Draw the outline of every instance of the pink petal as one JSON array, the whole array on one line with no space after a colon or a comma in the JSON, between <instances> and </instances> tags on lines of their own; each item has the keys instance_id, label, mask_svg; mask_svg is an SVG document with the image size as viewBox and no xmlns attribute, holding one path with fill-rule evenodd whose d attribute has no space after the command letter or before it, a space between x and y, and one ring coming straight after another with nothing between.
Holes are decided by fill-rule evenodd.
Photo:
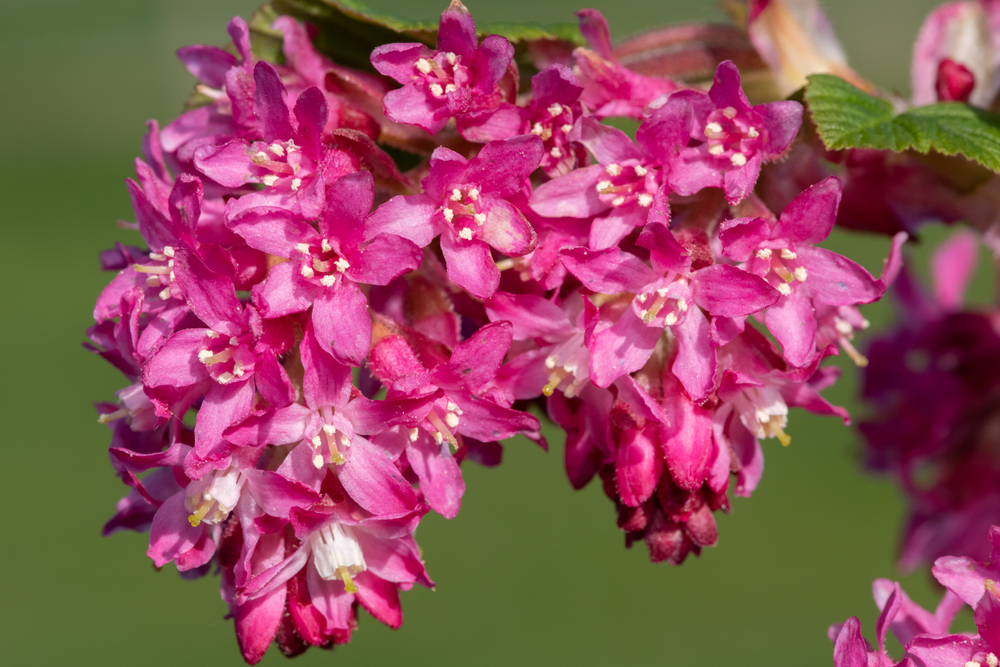
<instances>
[{"instance_id":1,"label":"pink petal","mask_svg":"<svg viewBox=\"0 0 1000 667\"><path fill-rule=\"evenodd\" d=\"M608 210L611 206L599 198L596 186L605 176L605 168L599 164L575 170L566 175L543 184L536 189L529 200L529 205L534 212L544 217L557 218L567 217L574 218L588 218Z\"/></svg>"},{"instance_id":2,"label":"pink petal","mask_svg":"<svg viewBox=\"0 0 1000 667\"><path fill-rule=\"evenodd\" d=\"M773 304L781 297L780 293L760 277L732 266L719 264L703 268L693 273L691 278L694 301L712 315L732 318L744 316L760 311Z\"/></svg>"},{"instance_id":3,"label":"pink petal","mask_svg":"<svg viewBox=\"0 0 1000 667\"><path fill-rule=\"evenodd\" d=\"M422 248L429 244L437 232L432 222L432 217L439 207L438 202L423 193L418 195L394 197L378 208L369 216L365 224L365 238L370 239L380 235L395 235L409 240Z\"/></svg>"},{"instance_id":4,"label":"pink petal","mask_svg":"<svg viewBox=\"0 0 1000 667\"><path fill-rule=\"evenodd\" d=\"M406 448L407 460L420 481L420 488L427 503L436 511L447 519L451 519L457 516L465 489L465 485L458 465L448 449L449 445L438 445L427 433L421 433L417 440L408 444Z\"/></svg>"},{"instance_id":5,"label":"pink petal","mask_svg":"<svg viewBox=\"0 0 1000 667\"><path fill-rule=\"evenodd\" d=\"M441 235L441 248L447 264L447 274L450 280L469 291L473 296L483 299L488 298L494 294L500 282L500 272L492 258L489 245L482 241L459 239L456 234L450 232Z\"/></svg>"},{"instance_id":6,"label":"pink petal","mask_svg":"<svg viewBox=\"0 0 1000 667\"><path fill-rule=\"evenodd\" d=\"M807 189L793 199L782 212L778 223L772 230L771 238L787 240L797 244L816 244L826 239L835 223L843 188L841 181L836 177L829 177Z\"/></svg>"},{"instance_id":7,"label":"pink petal","mask_svg":"<svg viewBox=\"0 0 1000 667\"><path fill-rule=\"evenodd\" d=\"M936 249L931 258L931 268L935 295L941 306L947 310L959 310L962 306L966 289L975 271L978 258L978 240L973 232L962 230L953 235Z\"/></svg>"},{"instance_id":8,"label":"pink petal","mask_svg":"<svg viewBox=\"0 0 1000 667\"><path fill-rule=\"evenodd\" d=\"M163 503L156 512L150 530L150 540L147 554L153 561L156 567L162 567L193 547L201 537L204 531L203 527L193 527L188 520L190 513L184 508L185 496L183 491L174 494Z\"/></svg>"},{"instance_id":9,"label":"pink petal","mask_svg":"<svg viewBox=\"0 0 1000 667\"><path fill-rule=\"evenodd\" d=\"M301 243L318 246L320 242L320 237L316 230L299 216L286 209L258 207L229 219L230 228L245 239L249 246L278 257L291 257L297 245Z\"/></svg>"},{"instance_id":10,"label":"pink petal","mask_svg":"<svg viewBox=\"0 0 1000 667\"><path fill-rule=\"evenodd\" d=\"M254 98L254 113L257 120L257 124L265 142L284 141L292 138L292 130L286 100L287 92L277 71L268 62L260 61L255 65L254 72L255 91Z\"/></svg>"},{"instance_id":11,"label":"pink petal","mask_svg":"<svg viewBox=\"0 0 1000 667\"><path fill-rule=\"evenodd\" d=\"M650 428L639 430L629 430L624 433L622 439L618 444L615 467L617 487L620 498L625 505L636 508L651 496L656 489L663 466L663 458L654 439L655 430Z\"/></svg>"},{"instance_id":12,"label":"pink petal","mask_svg":"<svg viewBox=\"0 0 1000 667\"><path fill-rule=\"evenodd\" d=\"M339 285L324 290L315 300L313 310L313 324L316 337L323 349L330 350L337 360L348 365L359 366L370 351L372 332L372 325L368 311L366 298L356 284L348 280L342 280Z\"/></svg>"},{"instance_id":13,"label":"pink petal","mask_svg":"<svg viewBox=\"0 0 1000 667\"><path fill-rule=\"evenodd\" d=\"M635 256L616 247L603 250L590 250L586 248L565 248L559 253L563 263L569 272L579 279L585 288L594 292L605 294L616 294L622 292L638 293L647 285L659 278L658 274Z\"/></svg>"},{"instance_id":14,"label":"pink petal","mask_svg":"<svg viewBox=\"0 0 1000 667\"><path fill-rule=\"evenodd\" d=\"M646 326L631 308L626 308L617 323L595 335L590 344L590 370L591 380L599 387L607 387L619 377L642 367L650 357L662 333L660 329Z\"/></svg>"},{"instance_id":15,"label":"pink petal","mask_svg":"<svg viewBox=\"0 0 1000 667\"><path fill-rule=\"evenodd\" d=\"M495 249L509 256L522 256L534 250L537 238L534 230L518 208L506 201L495 198L490 204L487 214L487 218L480 232L480 238Z\"/></svg>"},{"instance_id":16,"label":"pink petal","mask_svg":"<svg viewBox=\"0 0 1000 667\"><path fill-rule=\"evenodd\" d=\"M401 625L403 620L397 585L379 578L369 572L365 571L357 574L354 579L358 589L356 596L359 603L375 618L393 629L398 629Z\"/></svg>"},{"instance_id":17,"label":"pink petal","mask_svg":"<svg viewBox=\"0 0 1000 667\"><path fill-rule=\"evenodd\" d=\"M877 301L882 295L885 288L881 281L876 280L861 266L843 256L822 248L798 248L797 254L809 274L805 283L815 301L833 306L862 304Z\"/></svg>"},{"instance_id":18,"label":"pink petal","mask_svg":"<svg viewBox=\"0 0 1000 667\"><path fill-rule=\"evenodd\" d=\"M324 406L343 406L347 404L351 390L352 377L350 368L336 361L326 349L316 338L312 322L306 325L300 348L301 359L304 370L302 383L304 396L307 405L314 410Z\"/></svg>"},{"instance_id":19,"label":"pink petal","mask_svg":"<svg viewBox=\"0 0 1000 667\"><path fill-rule=\"evenodd\" d=\"M799 368L809 365L816 353L815 346L816 322L811 303L803 289L794 290L790 296L783 297L774 305L767 309L764 317L768 329L781 345L785 356L789 363Z\"/></svg>"},{"instance_id":20,"label":"pink petal","mask_svg":"<svg viewBox=\"0 0 1000 667\"><path fill-rule=\"evenodd\" d=\"M411 511L417 505L417 498L410 484L403 479L396 467L383 451L366 440L356 436L352 441L349 456L346 463L338 467L337 474L346 491L358 505L375 514L393 514Z\"/></svg>"},{"instance_id":21,"label":"pink petal","mask_svg":"<svg viewBox=\"0 0 1000 667\"><path fill-rule=\"evenodd\" d=\"M276 635L284 612L286 595L286 586L281 586L263 596L238 604L233 612L237 639L244 658L248 664L254 665L261 661Z\"/></svg>"}]
</instances>

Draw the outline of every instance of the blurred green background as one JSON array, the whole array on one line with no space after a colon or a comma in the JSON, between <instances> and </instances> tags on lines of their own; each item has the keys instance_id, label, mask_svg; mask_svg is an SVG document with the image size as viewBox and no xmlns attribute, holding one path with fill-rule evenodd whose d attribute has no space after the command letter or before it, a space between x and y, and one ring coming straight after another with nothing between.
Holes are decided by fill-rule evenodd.
<instances>
[{"instance_id":1,"label":"blurred green background","mask_svg":"<svg viewBox=\"0 0 1000 667\"><path fill-rule=\"evenodd\" d=\"M123 382L119 373L80 347L95 297L112 276L99 272L98 252L120 239L135 242L138 235L118 229L114 220L133 218L124 186L148 118L169 122L194 83L172 52L191 43L223 44L228 18L253 13L254 0L1 0L0 5L0 222L0 283L5 325L0 330L4 465L0 496L0 665L241 665L215 577L185 583L169 566L157 574L145 556L145 535L99 536L124 489L112 474L106 455L109 431L97 424L91 402L110 399ZM596 484L574 493L562 472L562 439L556 436L548 456L524 441L511 442L498 469L466 468L467 492L460 517L450 522L429 515L417 533L437 591L416 590L403 595L406 623L392 633L363 613L353 643L331 654L315 649L297 661L303 664L387 664L392 660L417 665L653 664L832 665L826 626L858 614L870 639L877 613L869 591L874 577L892 576L902 503L891 484L859 473L855 434L834 421L793 413L787 450L766 441L767 473L752 500L736 499L734 514L720 519L721 544L677 568L649 564L644 546L625 551L612 507ZM836 0L827 9L856 68L876 82L906 93L911 42L933 0ZM609 18L615 38L667 22L724 18L711 2L692 0L594 2ZM570 21L577 4L566 1L467 2L478 21ZM828 244L879 272L886 242L838 233ZM373 6L410 18L432 18L446 2L375 0ZM913 599L932 607L937 596L924 572L902 580ZM850 369L828 396L861 415L852 399L857 373ZM876 326L888 323L892 309L878 304L865 312ZM974 295L979 302L991 298L983 268ZM263 664L278 664L284 659L273 647Z\"/></svg>"}]
</instances>

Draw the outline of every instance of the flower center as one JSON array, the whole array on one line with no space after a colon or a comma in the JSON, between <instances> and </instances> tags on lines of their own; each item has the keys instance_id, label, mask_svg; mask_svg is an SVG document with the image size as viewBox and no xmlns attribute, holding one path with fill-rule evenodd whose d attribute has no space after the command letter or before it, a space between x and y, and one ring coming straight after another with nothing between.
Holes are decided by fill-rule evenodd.
<instances>
[{"instance_id":1,"label":"flower center","mask_svg":"<svg viewBox=\"0 0 1000 667\"><path fill-rule=\"evenodd\" d=\"M753 124L753 120L746 112L741 113L733 107L714 110L709 116L704 131L707 140L708 154L727 160L734 167L742 167L761 149L762 141L760 130Z\"/></svg>"},{"instance_id":2,"label":"flower center","mask_svg":"<svg viewBox=\"0 0 1000 667\"><path fill-rule=\"evenodd\" d=\"M146 264L133 264L131 268L138 273L147 274L146 285L151 288L162 288L158 294L161 299L165 301L171 297L169 286L175 279L174 270L174 261L175 249L171 246L165 246L162 253L151 252L149 256L150 262Z\"/></svg>"},{"instance_id":3,"label":"flower center","mask_svg":"<svg viewBox=\"0 0 1000 667\"><path fill-rule=\"evenodd\" d=\"M755 253L755 257L763 262L767 262L766 267L762 274L764 278L784 296L790 296L794 282L804 282L808 276L806 268L798 261L797 254L789 248L783 248L779 250L767 248L761 248Z\"/></svg>"},{"instance_id":4,"label":"flower center","mask_svg":"<svg viewBox=\"0 0 1000 667\"><path fill-rule=\"evenodd\" d=\"M748 388L741 392L734 401L734 405L740 416L741 421L748 430L758 438L771 437L777 437L783 446L788 446L792 439L783 431L787 424L788 407L778 391L774 388L769 386Z\"/></svg>"},{"instance_id":5,"label":"flower center","mask_svg":"<svg viewBox=\"0 0 1000 667\"><path fill-rule=\"evenodd\" d=\"M646 186L646 177L650 170L641 164L626 166L615 163L611 163L605 167L607 178L600 181L596 186L601 201L616 207L633 202L644 208L650 207L653 201L653 194Z\"/></svg>"},{"instance_id":6,"label":"flower center","mask_svg":"<svg viewBox=\"0 0 1000 667\"><path fill-rule=\"evenodd\" d=\"M480 191L476 185L464 188L455 187L447 197L441 209L443 215L446 221L454 226L460 238L467 240L471 240L479 235L479 229L486 223L487 215L482 211Z\"/></svg>"},{"instance_id":7,"label":"flower center","mask_svg":"<svg viewBox=\"0 0 1000 667\"><path fill-rule=\"evenodd\" d=\"M540 137L543 141L547 155L555 159L562 159L565 154L564 146L567 142L567 137L573 128L573 114L570 107L557 103L553 103L538 113L535 117L530 133Z\"/></svg>"},{"instance_id":8,"label":"flower center","mask_svg":"<svg viewBox=\"0 0 1000 667\"><path fill-rule=\"evenodd\" d=\"M558 387L563 386L563 394L568 398L573 398L589 380L589 352L585 344L583 331L578 331L564 341L555 346L545 360L549 382L543 389L543 394L550 397Z\"/></svg>"},{"instance_id":9,"label":"flower center","mask_svg":"<svg viewBox=\"0 0 1000 667\"><path fill-rule=\"evenodd\" d=\"M246 481L238 469L231 467L222 472L214 471L201 479L190 482L186 490L185 501L185 508L190 512L189 521L193 527L198 527L202 521L211 525L216 525L226 519L239 500L242 488Z\"/></svg>"},{"instance_id":10,"label":"flower center","mask_svg":"<svg viewBox=\"0 0 1000 667\"><path fill-rule=\"evenodd\" d=\"M252 362L254 355L252 348L253 340L252 334L248 333L238 336L233 336L227 339L216 331L208 331L202 348L198 353L198 358L200 362L207 366L210 376L221 384L226 384L234 379L245 375L248 363L252 368Z\"/></svg>"},{"instance_id":11,"label":"flower center","mask_svg":"<svg viewBox=\"0 0 1000 667\"><path fill-rule=\"evenodd\" d=\"M462 57L452 52L438 52L431 58L420 58L415 64L416 78L422 81L434 97L443 97L467 85L470 77L468 69L462 62Z\"/></svg>"},{"instance_id":12,"label":"flower center","mask_svg":"<svg viewBox=\"0 0 1000 667\"><path fill-rule=\"evenodd\" d=\"M350 264L324 237L319 247L301 243L295 247L304 255L299 272L305 278L328 287L334 285L345 271L350 268Z\"/></svg>"},{"instance_id":13,"label":"flower center","mask_svg":"<svg viewBox=\"0 0 1000 667\"><path fill-rule=\"evenodd\" d=\"M335 522L313 533L310 540L314 565L320 577L326 580L340 580L344 582L346 590L351 593L357 592L358 588L353 582L352 575L365 571L367 567L361 548L352 529L348 526Z\"/></svg>"}]
</instances>

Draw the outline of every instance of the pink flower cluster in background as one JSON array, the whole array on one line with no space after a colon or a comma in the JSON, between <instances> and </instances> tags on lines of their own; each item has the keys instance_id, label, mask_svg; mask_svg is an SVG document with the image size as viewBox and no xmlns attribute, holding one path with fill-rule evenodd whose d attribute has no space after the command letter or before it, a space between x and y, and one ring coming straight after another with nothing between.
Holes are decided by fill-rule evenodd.
<instances>
[{"instance_id":1,"label":"pink flower cluster in background","mask_svg":"<svg viewBox=\"0 0 1000 667\"><path fill-rule=\"evenodd\" d=\"M1000 588L1000 527L993 526L988 530L990 550L986 561L979 561L966 557L944 556L937 559L932 570L933 576L946 590L934 612L927 611L909 599L898 583L880 578L873 583L873 595L880 611L877 623L877 650L862 637L859 619L852 617L846 623L830 626L828 634L834 645L834 667L994 667L1000 663ZM978 634L948 632L953 620L967 605L972 608ZM885 647L885 638L890 629L904 648L904 657L898 662L890 657Z\"/></svg>"},{"instance_id":2,"label":"pink flower cluster in background","mask_svg":"<svg viewBox=\"0 0 1000 667\"><path fill-rule=\"evenodd\" d=\"M712 61L708 81L654 76L626 67L600 12L577 13L588 47L538 43L520 55L504 35L478 36L469 10L455 0L441 16L435 49L418 42L375 47L368 72L333 63L314 48L308 27L285 15L270 26L283 38L280 65L254 57L248 24L236 17L228 24L234 51L200 45L179 49L180 58L197 79L200 104L162 128L152 120L128 190L144 247L120 244L101 255L102 267L117 274L97 299L89 347L124 373L128 385L97 411L112 431L111 464L129 490L104 530L150 530L148 554L158 568L172 562L185 577L219 572L243 657L255 665L275 641L286 656L350 641L360 607L394 629L402 623L399 591L432 584L413 534L424 513L457 517L465 489L461 463L499 464L504 440L521 434L546 449L539 414L565 430L565 472L576 489L599 477L628 544L645 541L651 560L677 564L719 540L714 513L732 511L732 496L749 497L762 478L764 439L788 444L789 407L849 420L819 394L839 373L820 362L842 350L861 366L868 363L851 342L869 324L857 307L879 300L895 278L906 311L901 330L872 348L865 392L880 412L861 427L871 442L868 465L900 476L915 505L902 562L911 565L947 554L980 557L982 534L1000 512L990 427L1000 348L994 315L960 312L975 243L960 236L938 254L935 297L926 297L902 265L900 247L917 225L943 211L983 210L984 191L960 194L921 165L873 151L826 152L803 128L803 106L790 99L751 104L733 60ZM782 93L806 72L833 71L856 79L819 10L782 18L787 2L749 2L747 35ZM959 598L947 597L937 617L914 607L896 586L878 583L876 597L885 608L877 658L861 639L856 618L837 632L837 665L887 664L882 640L891 626L911 652L927 633L944 634ZM894 234L881 277L822 246L835 224ZM932 60L939 99L974 101L987 94L981 69L921 46L918 57ZM970 657L995 667L1000 641L982 628ZM987 582L983 624L999 604ZM775 26L798 26L809 39L796 41ZM921 486L928 461L939 471L930 489ZM618 118L638 124L633 137L607 120ZM789 43L810 44L814 54L790 53Z\"/></svg>"}]
</instances>

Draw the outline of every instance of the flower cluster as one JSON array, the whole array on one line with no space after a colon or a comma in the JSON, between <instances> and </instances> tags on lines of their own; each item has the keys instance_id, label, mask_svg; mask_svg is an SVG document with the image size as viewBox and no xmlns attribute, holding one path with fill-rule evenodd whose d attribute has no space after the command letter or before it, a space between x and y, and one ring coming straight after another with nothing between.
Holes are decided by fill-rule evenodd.
<instances>
[{"instance_id":1,"label":"flower cluster","mask_svg":"<svg viewBox=\"0 0 1000 667\"><path fill-rule=\"evenodd\" d=\"M1000 527L993 526L988 530L990 550L988 560L979 561L966 557L944 556L936 560L932 572L938 583L945 588L945 592L934 612L927 611L909 599L898 583L885 579L876 580L873 584L873 595L881 613L877 623L877 650L863 638L858 617L851 617L846 623L830 626L828 634L834 645L834 666L839 667L864 667L870 665L882 667L994 667L1000 663L1000 590L997 583L1000 578ZM949 629L954 617L967 606L972 608L978 634L950 633ZM905 654L900 662L894 661L885 650L885 637L890 629L904 648Z\"/></svg>"},{"instance_id":2,"label":"flower cluster","mask_svg":"<svg viewBox=\"0 0 1000 667\"><path fill-rule=\"evenodd\" d=\"M789 407L848 419L818 394L837 377L819 362L841 349L860 360L849 340L867 324L856 307L879 299L898 269L903 233L896 237L882 278L820 246L836 220L844 186L836 176L819 180L774 209L754 192L763 166L786 155L801 126L803 107L793 100L751 105L733 62L721 62L707 90L629 71L616 56L602 15L590 9L578 13L589 48L536 50L529 90L521 90L514 46L500 34L479 39L469 10L455 0L442 15L435 50L422 43L382 44L370 54L375 75L332 63L314 49L307 28L286 15L271 26L283 37L282 65L255 57L247 24L237 17L228 25L236 53L202 45L179 50L203 102L162 129L153 121L127 188L146 249L121 244L101 255L103 267L118 272L96 301L90 347L128 377L116 404L99 404L100 420L112 429L111 463L130 490L104 530L150 530L148 554L158 568L172 561L186 577L218 570L244 659L256 664L274 640L286 656L350 641L359 606L394 629L402 622L399 591L431 583L412 534L424 513L457 516L465 488L459 465L467 458L488 466L500 463L501 441L521 433L546 448L537 417L524 410L535 401L566 433L565 465L574 488L599 475L629 544L644 539L652 560L676 564L718 540L713 512L730 510L729 491L749 497L763 473L762 438L786 444ZM426 158L404 173L385 149L389 145ZM640 121L634 138L600 121L611 116Z\"/></svg>"},{"instance_id":3,"label":"flower cluster","mask_svg":"<svg viewBox=\"0 0 1000 667\"><path fill-rule=\"evenodd\" d=\"M895 330L871 341L862 395L872 408L872 417L859 426L867 442L865 462L870 469L895 477L911 503L910 516L905 527L900 563L906 570L951 553L984 558L989 548L980 537L1000 516L1000 460L997 456L997 399L1000 394L1000 334L996 312L963 310L964 290L975 269L980 244L971 231L958 232L936 250L931 261L933 288L928 292L904 269L894 289L900 308L900 322Z\"/></svg>"}]
</instances>

